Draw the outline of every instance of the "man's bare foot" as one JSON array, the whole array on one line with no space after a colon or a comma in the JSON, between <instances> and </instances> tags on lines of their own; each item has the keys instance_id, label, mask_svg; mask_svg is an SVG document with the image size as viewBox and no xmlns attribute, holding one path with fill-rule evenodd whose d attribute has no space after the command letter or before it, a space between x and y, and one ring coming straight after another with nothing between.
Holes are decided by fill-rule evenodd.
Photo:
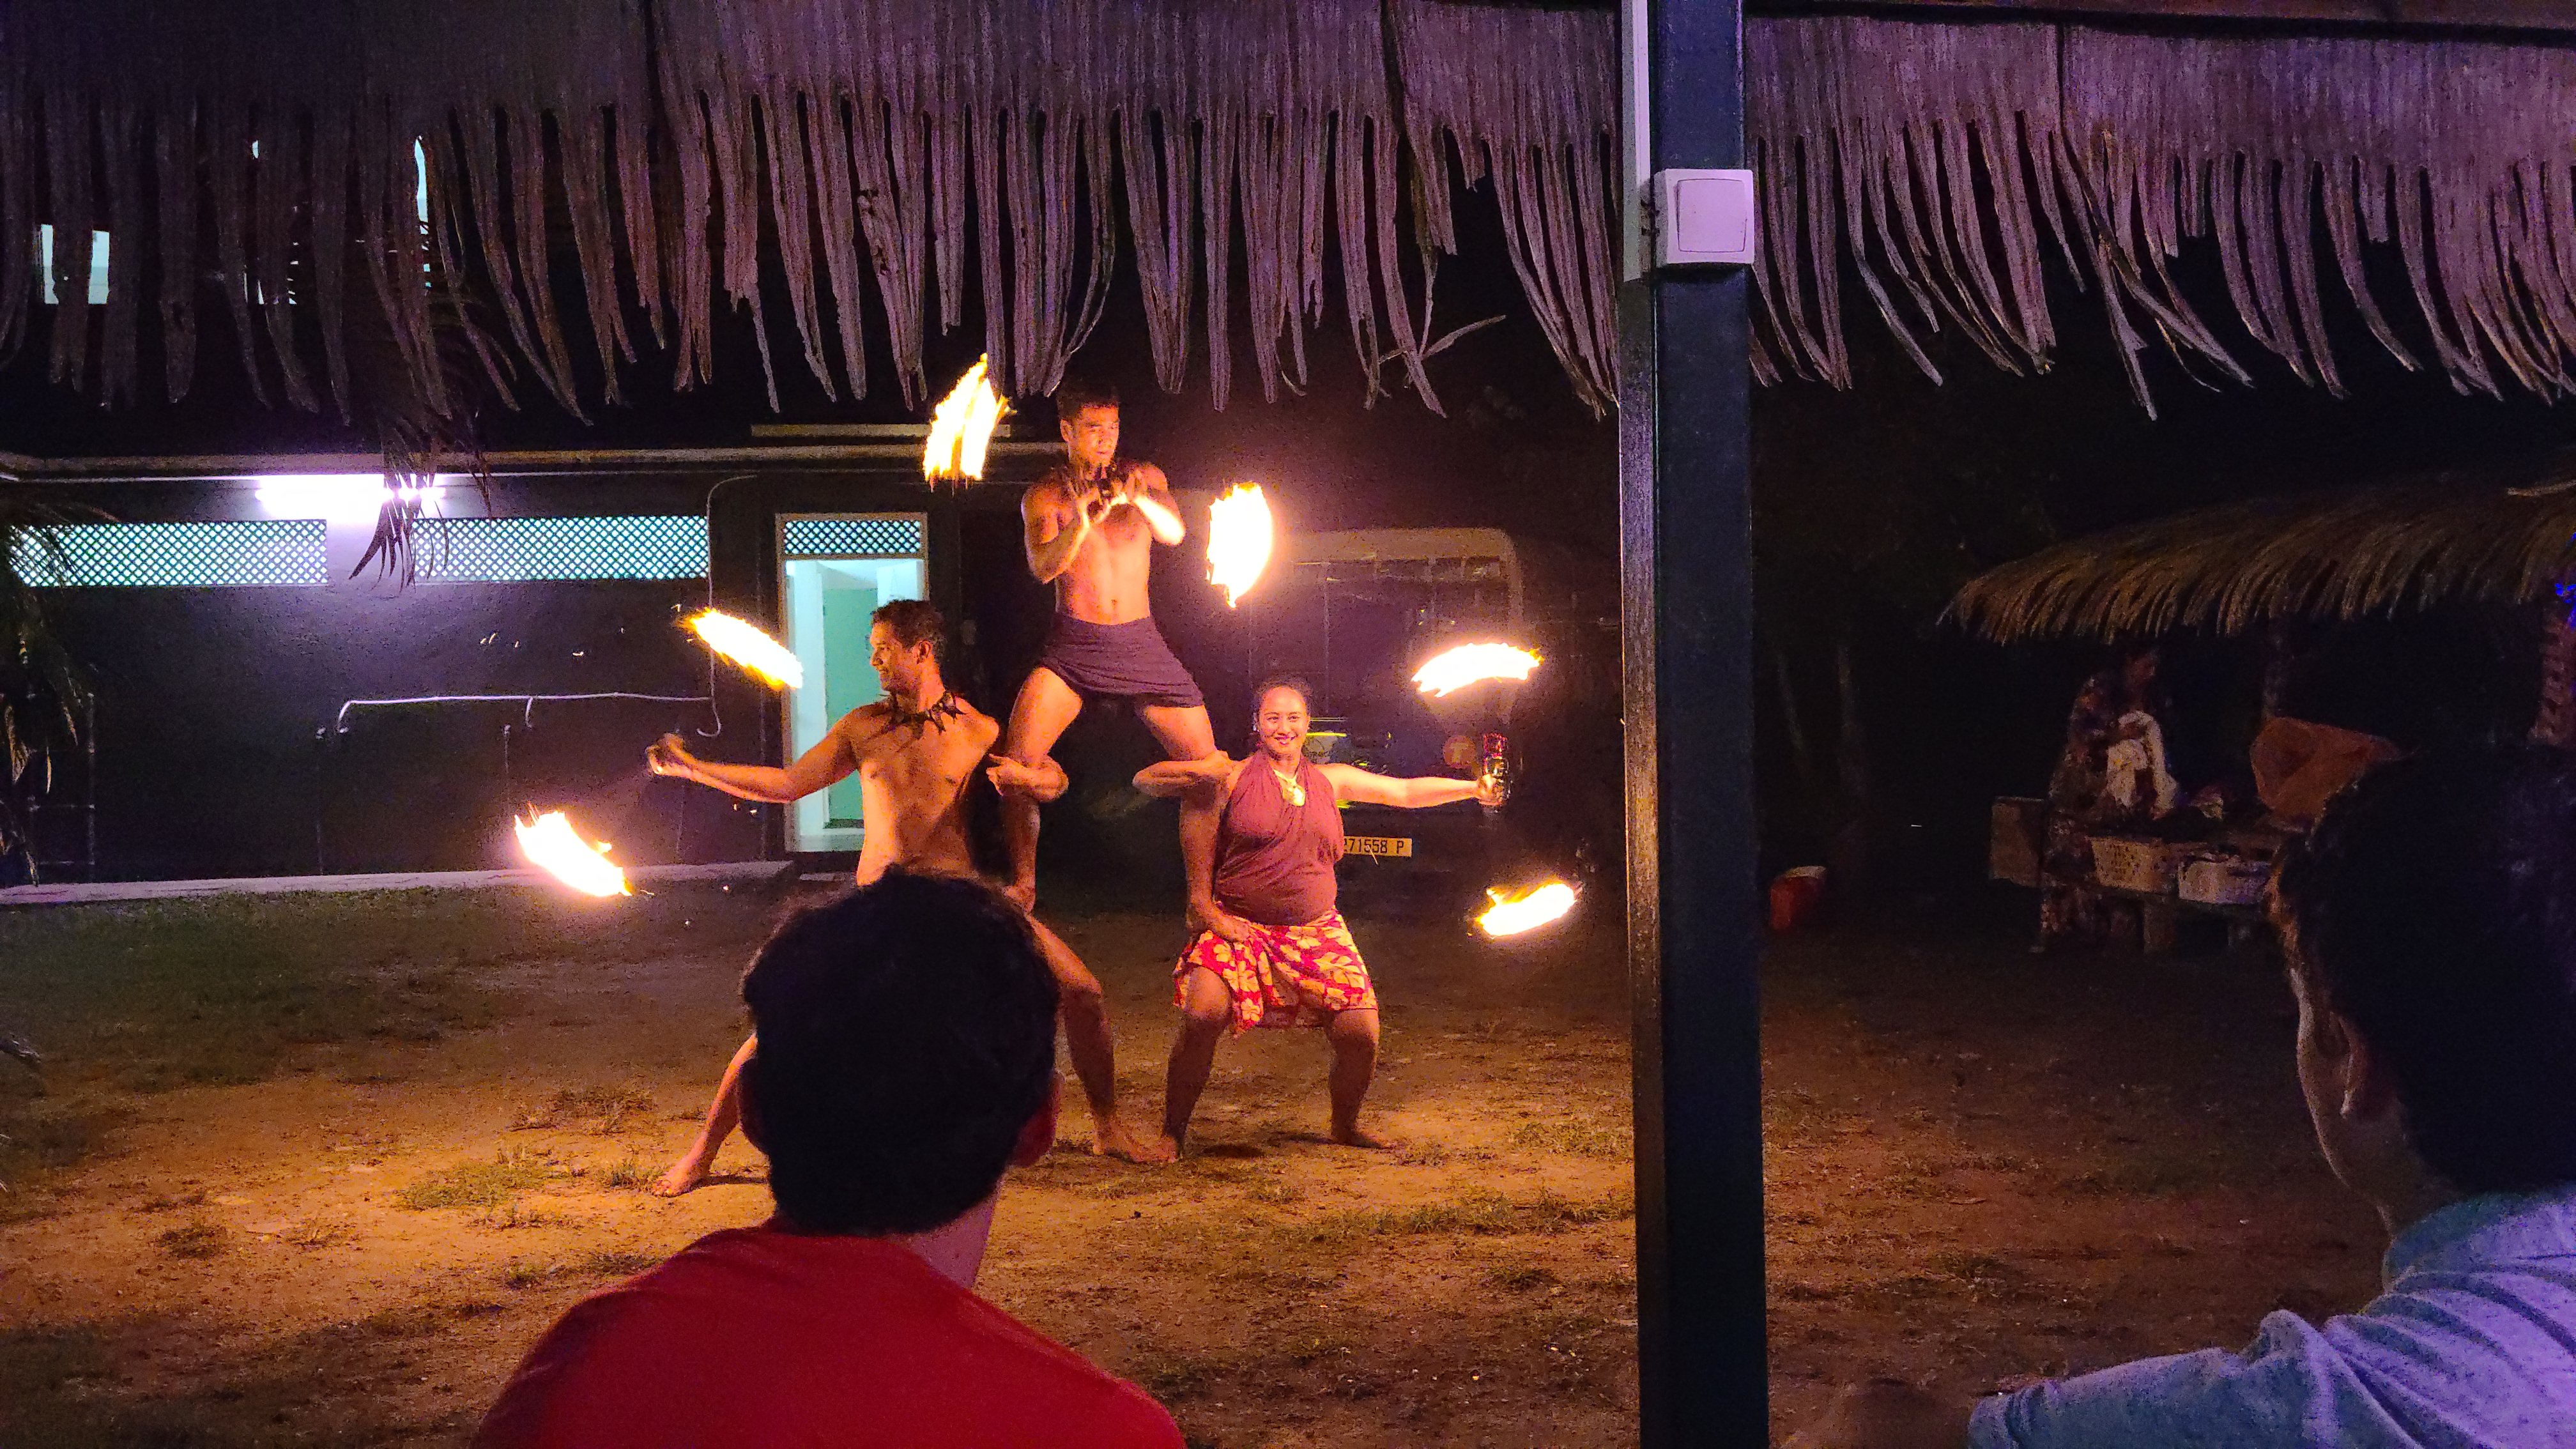
<instances>
[{"instance_id":1,"label":"man's bare foot","mask_svg":"<svg viewBox=\"0 0 2576 1449\"><path fill-rule=\"evenodd\" d=\"M1141 1164L1155 1164L1173 1161L1176 1154L1164 1155L1161 1141L1140 1138L1113 1114L1095 1117L1093 1148L1095 1154Z\"/></svg>"},{"instance_id":2,"label":"man's bare foot","mask_svg":"<svg viewBox=\"0 0 2576 1449\"><path fill-rule=\"evenodd\" d=\"M712 1164L691 1153L674 1163L649 1189L651 1195L662 1198L674 1198L684 1195L705 1182Z\"/></svg>"},{"instance_id":3,"label":"man's bare foot","mask_svg":"<svg viewBox=\"0 0 2576 1449\"><path fill-rule=\"evenodd\" d=\"M1356 1124L1346 1125L1336 1124L1330 1132L1331 1140L1337 1144L1373 1150L1391 1150L1396 1144L1359 1128Z\"/></svg>"}]
</instances>

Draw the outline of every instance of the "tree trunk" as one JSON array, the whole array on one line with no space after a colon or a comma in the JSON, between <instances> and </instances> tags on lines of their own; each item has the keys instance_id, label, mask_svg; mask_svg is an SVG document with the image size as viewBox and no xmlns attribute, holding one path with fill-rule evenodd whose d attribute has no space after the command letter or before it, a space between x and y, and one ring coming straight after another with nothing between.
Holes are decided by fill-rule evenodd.
<instances>
[{"instance_id":1,"label":"tree trunk","mask_svg":"<svg viewBox=\"0 0 2576 1449\"><path fill-rule=\"evenodd\" d=\"M2566 602L2543 605L2543 641L2541 659L2541 698L2530 736L2534 742L2576 750L2576 619L2572 619Z\"/></svg>"}]
</instances>

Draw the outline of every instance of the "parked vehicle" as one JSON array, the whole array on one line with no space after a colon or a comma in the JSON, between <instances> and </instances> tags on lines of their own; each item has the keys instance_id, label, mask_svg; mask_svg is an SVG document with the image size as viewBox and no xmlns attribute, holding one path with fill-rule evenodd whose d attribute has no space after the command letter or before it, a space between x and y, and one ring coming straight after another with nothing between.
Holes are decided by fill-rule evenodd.
<instances>
[{"instance_id":1,"label":"parked vehicle","mask_svg":"<svg viewBox=\"0 0 2576 1449\"><path fill-rule=\"evenodd\" d=\"M1346 804L1344 887L1355 896L1406 899L1440 910L1470 906L1488 886L1616 874L1622 855L1616 571L1608 562L1491 529L1383 529L1298 536L1247 610L1255 674L1299 674L1311 685L1315 756L1397 775L1476 774L1489 733L1504 737L1513 795L1497 810L1468 802L1416 811ZM1457 644L1491 641L1534 650L1543 662L1524 685L1471 687L1444 701L1427 700L1412 681L1423 661Z\"/></svg>"}]
</instances>

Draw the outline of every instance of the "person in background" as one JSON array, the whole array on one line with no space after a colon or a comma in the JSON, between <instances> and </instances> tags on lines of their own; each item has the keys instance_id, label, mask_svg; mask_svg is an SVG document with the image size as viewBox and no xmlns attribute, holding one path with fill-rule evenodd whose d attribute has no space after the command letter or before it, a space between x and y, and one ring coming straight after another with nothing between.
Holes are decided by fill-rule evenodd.
<instances>
[{"instance_id":1,"label":"person in background","mask_svg":"<svg viewBox=\"0 0 2576 1449\"><path fill-rule=\"evenodd\" d=\"M2065 743L2048 785L2040 924L2034 954L2097 948L2136 932L2137 908L2090 885L2095 867L2089 842L2094 834L2145 827L2154 818L2154 792L2122 802L2111 789L2114 751L2145 745L2140 716L2152 721L2164 712L2156 650L2132 651L2118 670L2105 669L2087 679L2070 714Z\"/></svg>"},{"instance_id":2,"label":"person in background","mask_svg":"<svg viewBox=\"0 0 2576 1449\"><path fill-rule=\"evenodd\" d=\"M1348 764L1316 765L1304 753L1311 723L1305 683L1282 677L1264 682L1254 694L1254 746L1251 757L1169 761L1139 772L1134 783L1149 795L1180 796L1190 918L1198 933L1175 965L1175 999L1185 1015L1169 1061L1161 1156L1177 1157L1222 1036L1260 1026L1322 1026L1334 1052L1329 1084L1332 1141L1370 1149L1389 1145L1359 1127L1358 1116L1373 1075L1379 1039L1378 1003L1367 969L1336 906L1335 865L1344 849L1339 800L1418 808L1468 800L1499 804L1498 787L1488 781L1442 777L1391 779Z\"/></svg>"},{"instance_id":3,"label":"person in background","mask_svg":"<svg viewBox=\"0 0 2576 1449\"><path fill-rule=\"evenodd\" d=\"M2132 1363L1983 1400L1972 1410L1888 1380L1848 1390L1821 1424L1792 1442L1810 1449L2146 1449L2151 1446L2328 1449L2576 1446L2576 755L2546 747L2520 747L2387 764L2334 801L2278 874L2275 904L2298 1014L2295 1069L2325 1159L2340 1181L2373 1204L2390 1234L2381 1295L2356 1312L2315 1324L2285 1310L2268 1315L2243 1353L2213 1349Z\"/></svg>"},{"instance_id":4,"label":"person in background","mask_svg":"<svg viewBox=\"0 0 2576 1449\"><path fill-rule=\"evenodd\" d=\"M633 1280L576 1304L529 1351L474 1435L482 1449L546 1446L868 1446L872 1449L1183 1449L1170 1416L1142 1393L1025 1326L972 1292L992 1227L998 1186L1007 1167L1035 1162L1054 1142L1059 1085L1054 1058L1058 987L1024 913L988 885L895 869L840 899L794 914L761 949L742 983L757 1043L741 1074L743 1129L769 1158L776 1215L757 1227L714 1232Z\"/></svg>"}]
</instances>

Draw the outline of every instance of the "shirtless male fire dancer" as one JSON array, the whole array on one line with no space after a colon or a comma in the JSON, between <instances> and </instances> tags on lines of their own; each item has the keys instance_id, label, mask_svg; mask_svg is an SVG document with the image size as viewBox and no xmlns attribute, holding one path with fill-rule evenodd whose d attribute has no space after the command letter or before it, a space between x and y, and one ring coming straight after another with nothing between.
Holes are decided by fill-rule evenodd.
<instances>
[{"instance_id":1,"label":"shirtless male fire dancer","mask_svg":"<svg viewBox=\"0 0 2576 1449\"><path fill-rule=\"evenodd\" d=\"M842 717L824 740L787 768L717 763L690 756L678 735L667 735L647 753L652 773L688 779L755 802L789 803L857 773L861 781L863 836L855 883L867 886L896 864L915 871L975 876L967 826L966 793L1000 733L996 722L947 690L937 657L945 622L925 600L898 600L878 607L871 618L871 659L885 696ZM1100 983L1061 939L1033 918L1031 924L1059 983L1062 1020L1075 1069L1091 1108L1095 1152L1138 1160L1152 1154L1122 1123L1116 1111L1113 1046ZM747 1039L730 1062L697 1139L651 1188L658 1197L684 1194L705 1180L717 1153L739 1122L738 1080L757 1043ZM1029 786L1023 773L998 760L988 772L1007 800Z\"/></svg>"},{"instance_id":2,"label":"shirtless male fire dancer","mask_svg":"<svg viewBox=\"0 0 2576 1449\"><path fill-rule=\"evenodd\" d=\"M1154 464L1119 458L1120 406L1116 391L1068 379L1054 394L1068 458L1029 487L1022 501L1026 557L1035 579L1056 588L1057 607L1049 636L1013 707L1001 753L1027 770L1005 794L1004 825L1011 877L1003 888L1025 907L1033 904L1040 805L1061 795L1065 779L1048 754L1088 700L1129 699L1170 759L1187 761L1217 753L1202 692L1168 648L1149 611L1148 584L1153 544L1178 545L1186 533L1163 473Z\"/></svg>"}]
</instances>

